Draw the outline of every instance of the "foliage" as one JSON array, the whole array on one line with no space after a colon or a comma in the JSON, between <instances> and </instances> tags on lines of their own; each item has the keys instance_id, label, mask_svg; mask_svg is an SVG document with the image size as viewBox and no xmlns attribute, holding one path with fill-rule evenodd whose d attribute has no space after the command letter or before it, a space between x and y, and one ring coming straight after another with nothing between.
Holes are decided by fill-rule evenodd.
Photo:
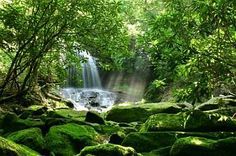
<instances>
[{"instance_id":1,"label":"foliage","mask_svg":"<svg viewBox=\"0 0 236 156\"><path fill-rule=\"evenodd\" d=\"M4 80L1 87L0 94L5 93L7 89L15 92L17 94L22 94L31 90L37 85L38 78L41 78L45 80L57 78L61 79L65 78L65 74L64 69L74 63L79 64L78 59L75 59L74 45L78 45L80 49L84 50L85 49L101 59L101 63L110 61L111 60L118 66L122 64L122 62L117 62L117 56L114 56L114 53L120 52L119 56L128 56L129 54L125 45L128 38L122 24L122 20L119 16L120 7L118 2L111 2L104 0L87 1L85 0L81 1L71 0L67 1L63 0L17 0L3 4L0 10L0 17L1 21L0 26L0 47L2 51L11 57L11 62Z\"/></svg>"},{"instance_id":2,"label":"foliage","mask_svg":"<svg viewBox=\"0 0 236 156\"><path fill-rule=\"evenodd\" d=\"M235 67L236 62L235 39L235 10L236 4L234 1L226 0L213 1L213 0L202 1L204 0L190 1L175 0L173 1L164 1L165 9L159 12L155 17L148 21L149 26L150 28L145 35L145 50L149 52L155 75L153 79L165 79L166 84L173 83L176 90L175 94L178 100L185 100L192 101L193 103L201 101L201 97L208 97L213 94L218 94L221 92L215 93L216 89L224 87L226 88L223 93L233 92L235 88Z\"/></svg>"}]
</instances>

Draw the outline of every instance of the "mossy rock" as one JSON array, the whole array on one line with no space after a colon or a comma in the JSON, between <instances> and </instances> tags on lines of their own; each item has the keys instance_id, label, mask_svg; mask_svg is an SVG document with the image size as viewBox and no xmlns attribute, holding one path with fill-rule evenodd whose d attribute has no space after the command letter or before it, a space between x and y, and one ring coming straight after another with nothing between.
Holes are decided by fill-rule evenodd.
<instances>
[{"instance_id":1,"label":"mossy rock","mask_svg":"<svg viewBox=\"0 0 236 156\"><path fill-rule=\"evenodd\" d=\"M36 151L41 152L44 150L44 140L42 134L41 129L37 128L29 128L31 129L27 129L18 131L12 133L7 136L7 139L11 140L19 144L23 144L23 145L27 146Z\"/></svg>"},{"instance_id":2,"label":"mossy rock","mask_svg":"<svg viewBox=\"0 0 236 156\"><path fill-rule=\"evenodd\" d=\"M37 127L41 128L45 126L45 124L42 120L38 119L26 118L28 119L20 119L16 114L12 113L7 113L4 117L2 123L2 127L4 131L4 133L7 133L16 131L29 128L33 127Z\"/></svg>"},{"instance_id":3,"label":"mossy rock","mask_svg":"<svg viewBox=\"0 0 236 156\"><path fill-rule=\"evenodd\" d=\"M39 156L40 154L25 146L17 144L14 142L10 140L6 139L2 137L0 137L0 155L3 156Z\"/></svg>"},{"instance_id":4,"label":"mossy rock","mask_svg":"<svg viewBox=\"0 0 236 156\"><path fill-rule=\"evenodd\" d=\"M183 112L176 114L165 114L163 113L150 116L148 120L143 124L140 130L141 132L156 131L172 130L175 131L215 131L232 131L236 130L236 120L233 119L229 117L218 114L208 114L198 110L193 110L195 111Z\"/></svg>"},{"instance_id":5,"label":"mossy rock","mask_svg":"<svg viewBox=\"0 0 236 156\"><path fill-rule=\"evenodd\" d=\"M221 139L229 137L236 137L236 132L206 132L208 133L202 132L188 132L170 131L165 131L161 132L149 132L141 133L139 132L131 133L125 137L125 138L121 145L126 146L132 147L138 152L148 152L162 148L169 146L172 146L177 139L190 136L203 137L211 139Z\"/></svg>"},{"instance_id":6,"label":"mossy rock","mask_svg":"<svg viewBox=\"0 0 236 156\"><path fill-rule=\"evenodd\" d=\"M167 147L160 148L152 151L150 152L142 153L143 156L169 156L169 151L170 153L171 146L167 146Z\"/></svg>"},{"instance_id":7,"label":"mossy rock","mask_svg":"<svg viewBox=\"0 0 236 156\"><path fill-rule=\"evenodd\" d=\"M84 148L86 146L96 145L98 141L98 135L96 131L91 127L89 126L79 125L72 123L56 126L51 127L48 133L45 138L46 142L46 148L50 151L52 151L55 155L70 156L74 155L80 152L80 150Z\"/></svg>"},{"instance_id":8,"label":"mossy rock","mask_svg":"<svg viewBox=\"0 0 236 156\"><path fill-rule=\"evenodd\" d=\"M28 108L24 109L23 113L22 113L18 116L23 119L25 119L31 117L38 116L46 113L48 108L42 105L34 105L30 106Z\"/></svg>"},{"instance_id":9,"label":"mossy rock","mask_svg":"<svg viewBox=\"0 0 236 156\"><path fill-rule=\"evenodd\" d=\"M82 111L78 111L71 109L55 109L57 110L51 111L48 113L48 117L59 118L64 118L71 119L77 121L83 121L85 120L86 114L88 112Z\"/></svg>"},{"instance_id":10,"label":"mossy rock","mask_svg":"<svg viewBox=\"0 0 236 156\"><path fill-rule=\"evenodd\" d=\"M187 138L182 138L177 140L173 145L170 152L170 156L181 156L185 155L198 156L223 156L221 155L228 156L234 156L236 151L235 146L236 148L236 139L235 137L231 137L224 139L216 140L208 139L200 137L185 137Z\"/></svg>"},{"instance_id":11,"label":"mossy rock","mask_svg":"<svg viewBox=\"0 0 236 156\"><path fill-rule=\"evenodd\" d=\"M138 156L138 155L133 148L129 147L124 147L119 145L109 144L99 144L101 145L91 146L86 147L76 156L86 156L90 155L99 156Z\"/></svg>"},{"instance_id":12,"label":"mossy rock","mask_svg":"<svg viewBox=\"0 0 236 156\"><path fill-rule=\"evenodd\" d=\"M91 111L87 112L85 120L87 122L94 123L103 124L104 126L105 122L104 120L98 113L94 112L89 112Z\"/></svg>"},{"instance_id":13,"label":"mossy rock","mask_svg":"<svg viewBox=\"0 0 236 156\"><path fill-rule=\"evenodd\" d=\"M119 105L114 107L107 113L106 120L108 120L118 122L133 122L138 121L143 122L151 115L158 113L169 113L173 114L182 111L182 108L180 107L176 104L174 103L164 102L162 103L153 103L139 104Z\"/></svg>"}]
</instances>

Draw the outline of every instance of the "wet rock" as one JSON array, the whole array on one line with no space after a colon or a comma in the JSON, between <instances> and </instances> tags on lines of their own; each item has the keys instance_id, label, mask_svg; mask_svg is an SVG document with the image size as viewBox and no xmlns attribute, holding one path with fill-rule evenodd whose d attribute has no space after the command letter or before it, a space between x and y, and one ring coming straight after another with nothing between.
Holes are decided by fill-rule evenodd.
<instances>
[{"instance_id":1,"label":"wet rock","mask_svg":"<svg viewBox=\"0 0 236 156\"><path fill-rule=\"evenodd\" d=\"M86 147L76 156L86 156L90 155L101 156L138 156L138 155L133 148L129 147L124 147L119 145L109 144L101 144L101 145Z\"/></svg>"},{"instance_id":2,"label":"wet rock","mask_svg":"<svg viewBox=\"0 0 236 156\"><path fill-rule=\"evenodd\" d=\"M39 156L40 154L27 147L17 144L10 140L6 139L2 137L0 137L0 155L3 156Z\"/></svg>"},{"instance_id":3,"label":"wet rock","mask_svg":"<svg viewBox=\"0 0 236 156\"><path fill-rule=\"evenodd\" d=\"M29 128L31 129L27 129L18 131L12 133L7 136L7 139L11 140L19 144L22 144L29 147L34 150L39 152L40 154L44 149L44 140L42 134L41 129L37 128Z\"/></svg>"},{"instance_id":4,"label":"wet rock","mask_svg":"<svg viewBox=\"0 0 236 156\"><path fill-rule=\"evenodd\" d=\"M101 124L105 124L105 123L104 119L97 113L93 112L88 111L90 112L87 112L85 120L86 122L95 123Z\"/></svg>"},{"instance_id":5,"label":"wet rock","mask_svg":"<svg viewBox=\"0 0 236 156\"><path fill-rule=\"evenodd\" d=\"M80 152L80 150L84 148L86 146L96 145L98 143L97 140L98 135L97 133L92 127L88 126L84 126L71 123L68 124L56 126L51 127L48 133L45 138L46 142L46 148L50 151L54 153L55 155L70 156L74 155Z\"/></svg>"}]
</instances>

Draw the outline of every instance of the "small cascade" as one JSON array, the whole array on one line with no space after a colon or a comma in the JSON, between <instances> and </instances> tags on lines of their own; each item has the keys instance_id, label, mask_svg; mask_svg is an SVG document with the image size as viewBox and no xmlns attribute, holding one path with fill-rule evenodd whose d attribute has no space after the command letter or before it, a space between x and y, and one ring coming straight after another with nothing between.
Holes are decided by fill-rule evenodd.
<instances>
[{"instance_id":1,"label":"small cascade","mask_svg":"<svg viewBox=\"0 0 236 156\"><path fill-rule=\"evenodd\" d=\"M78 57L82 57L84 58L86 62L84 62L80 65L82 66L83 84L84 88L77 88L73 87L67 88L62 88L61 91L61 95L65 98L69 100L74 104L74 108L77 110L90 110L97 111L101 112L109 110L115 102L116 100L116 94L102 89L101 81L100 78L97 66L96 65L96 61L88 52L84 51L77 51ZM76 71L74 71L70 73L74 73Z\"/></svg>"},{"instance_id":2,"label":"small cascade","mask_svg":"<svg viewBox=\"0 0 236 156\"><path fill-rule=\"evenodd\" d=\"M96 64L96 63L95 59L87 52L85 51L81 51L80 50L79 55L83 57L87 60L85 63L82 63L82 70L83 78L84 88L102 88L100 77L98 71Z\"/></svg>"}]
</instances>

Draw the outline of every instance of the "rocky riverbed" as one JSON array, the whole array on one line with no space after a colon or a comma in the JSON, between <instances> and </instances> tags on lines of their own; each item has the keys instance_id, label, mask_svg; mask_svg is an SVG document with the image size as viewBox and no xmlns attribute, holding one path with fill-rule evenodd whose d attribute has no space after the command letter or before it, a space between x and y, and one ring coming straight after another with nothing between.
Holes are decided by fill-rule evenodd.
<instances>
[{"instance_id":1,"label":"rocky riverbed","mask_svg":"<svg viewBox=\"0 0 236 156\"><path fill-rule=\"evenodd\" d=\"M14 105L8 105L0 108L0 155L29 156L39 155L52 156L71 156L75 155L80 156L143 156L223 156L234 156L236 152L236 120L234 118L236 111L236 99L229 97L216 97L204 103L193 106L187 103L173 103L169 102L136 104L134 103L127 103L114 106L111 110L105 113L99 113L88 111L76 111L65 106L52 108L47 106L35 105L25 108Z\"/></svg>"}]
</instances>

